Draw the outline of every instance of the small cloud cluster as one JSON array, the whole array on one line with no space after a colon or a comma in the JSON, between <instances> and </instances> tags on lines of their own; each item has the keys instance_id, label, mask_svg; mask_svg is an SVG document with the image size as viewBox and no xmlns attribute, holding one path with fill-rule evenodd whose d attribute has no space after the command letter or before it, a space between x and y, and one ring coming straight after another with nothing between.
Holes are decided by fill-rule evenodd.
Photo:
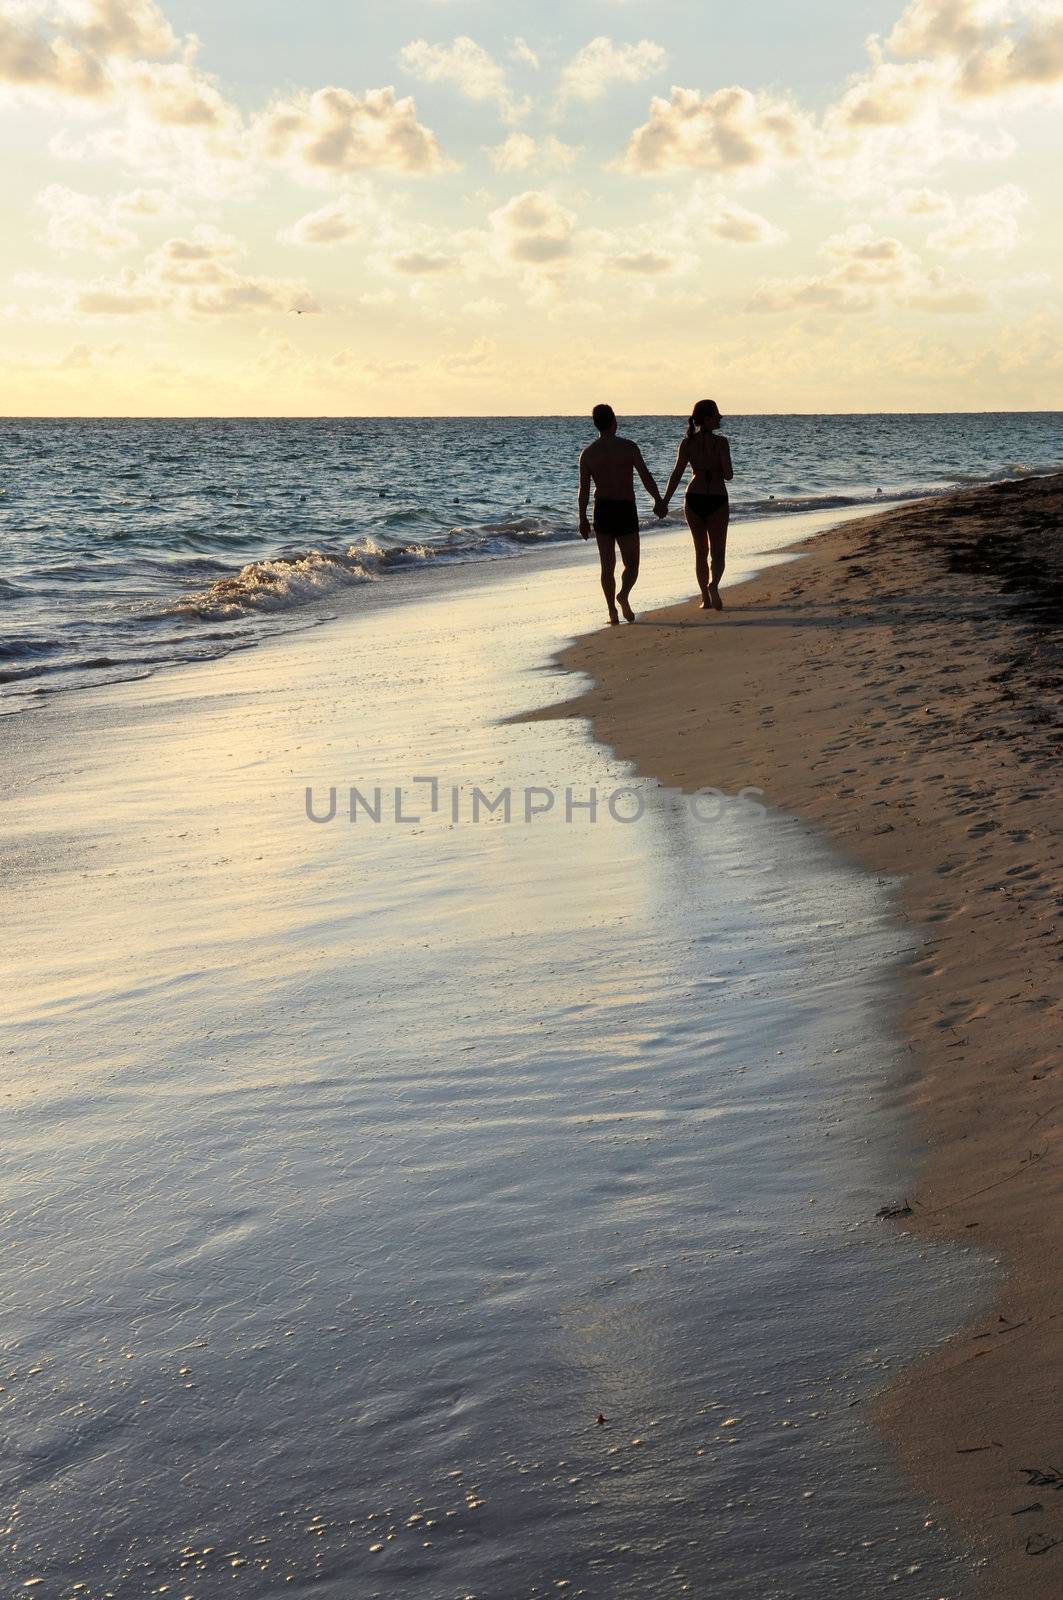
<instances>
[{"instance_id":1,"label":"small cloud cluster","mask_svg":"<svg viewBox=\"0 0 1063 1600\"><path fill-rule=\"evenodd\" d=\"M630 173L653 174L684 168L726 175L773 171L799 160L811 147L813 132L811 119L790 101L771 94L756 94L735 85L706 94L675 86L669 99L655 97L651 102L649 120L633 133L618 167Z\"/></svg>"},{"instance_id":2,"label":"small cloud cluster","mask_svg":"<svg viewBox=\"0 0 1063 1600\"><path fill-rule=\"evenodd\" d=\"M1009 0L912 0L887 40L889 50L900 58L927 57L949 63L951 91L958 97L980 98L1040 89L1063 82L1063 9L1029 0L1016 6Z\"/></svg>"},{"instance_id":3,"label":"small cloud cluster","mask_svg":"<svg viewBox=\"0 0 1063 1600\"><path fill-rule=\"evenodd\" d=\"M400 97L389 87L357 94L332 86L274 102L254 123L254 135L263 157L313 181L371 169L420 174L448 170L451 164L444 158L434 134L417 120L414 100Z\"/></svg>"},{"instance_id":4,"label":"small cloud cluster","mask_svg":"<svg viewBox=\"0 0 1063 1600\"><path fill-rule=\"evenodd\" d=\"M948 196L939 197L942 203L935 214L943 220L928 234L927 243L931 248L956 255L980 252L1002 255L1014 251L1020 240L1020 215L1030 204L1029 195L1016 185L1008 183L984 193L957 201Z\"/></svg>"},{"instance_id":5,"label":"small cloud cluster","mask_svg":"<svg viewBox=\"0 0 1063 1600\"><path fill-rule=\"evenodd\" d=\"M341 194L321 207L299 218L279 235L281 241L304 247L316 247L343 244L365 236L371 230L378 242L393 232L390 213L379 201L369 181L364 179L353 180Z\"/></svg>"},{"instance_id":6,"label":"small cloud cluster","mask_svg":"<svg viewBox=\"0 0 1063 1600\"><path fill-rule=\"evenodd\" d=\"M974 312L983 310L989 302L982 288L963 281L949 281L941 268L924 269L915 253L895 237L879 234L868 224L858 224L826 241L819 252L825 261L824 271L812 275L766 280L755 290L748 309L761 312L788 312L806 310L841 312L868 312L887 304L937 312Z\"/></svg>"},{"instance_id":7,"label":"small cloud cluster","mask_svg":"<svg viewBox=\"0 0 1063 1600\"><path fill-rule=\"evenodd\" d=\"M209 226L200 224L186 236L171 237L146 257L141 269L127 268L110 277L101 277L86 284L66 286L65 312L94 317L133 316L162 311L200 317L220 317L247 313L312 312L321 308L306 284L243 272L236 263L244 252L238 241Z\"/></svg>"},{"instance_id":8,"label":"small cloud cluster","mask_svg":"<svg viewBox=\"0 0 1063 1600\"><path fill-rule=\"evenodd\" d=\"M512 132L502 144L488 148L487 154L495 170L502 173L555 170L566 170L576 161L579 151L553 136L537 139L524 132Z\"/></svg>"},{"instance_id":9,"label":"small cloud cluster","mask_svg":"<svg viewBox=\"0 0 1063 1600\"><path fill-rule=\"evenodd\" d=\"M562 102L573 100L590 102L602 99L613 85L640 83L663 69L667 60L666 52L658 44L646 39L630 44L616 44L608 36L596 37L578 51L561 73L559 91Z\"/></svg>"},{"instance_id":10,"label":"small cloud cluster","mask_svg":"<svg viewBox=\"0 0 1063 1600\"><path fill-rule=\"evenodd\" d=\"M494 102L505 120L517 120L528 112L530 101L516 99L511 91L506 70L481 46L468 36L458 36L448 45L432 45L422 38L406 45L400 52L400 64L410 74L427 83L449 82L470 100Z\"/></svg>"},{"instance_id":11,"label":"small cloud cluster","mask_svg":"<svg viewBox=\"0 0 1063 1600\"><path fill-rule=\"evenodd\" d=\"M0 82L18 90L92 99L106 97L115 91L114 71L117 64L131 58L164 57L178 50L177 37L153 0L80 0L80 4L68 5L58 14L40 5L25 5L0 16Z\"/></svg>"},{"instance_id":12,"label":"small cloud cluster","mask_svg":"<svg viewBox=\"0 0 1063 1600\"><path fill-rule=\"evenodd\" d=\"M489 228L496 254L507 260L526 266L553 265L573 254L577 216L551 195L541 191L529 190L515 196L490 214Z\"/></svg>"},{"instance_id":13,"label":"small cloud cluster","mask_svg":"<svg viewBox=\"0 0 1063 1600\"><path fill-rule=\"evenodd\" d=\"M837 134L844 129L907 127L947 109L962 110L1005 98L1026 98L1063 86L1063 7L1038 0L912 0L884 43L875 35L870 41L871 67L856 76L827 119L827 131Z\"/></svg>"},{"instance_id":14,"label":"small cloud cluster","mask_svg":"<svg viewBox=\"0 0 1063 1600\"><path fill-rule=\"evenodd\" d=\"M169 196L158 190L138 189L116 195L108 199L79 192L60 184L50 184L37 196L36 205L46 218L46 239L51 248L59 252L88 252L106 255L120 252L137 245L138 237L131 224L165 215L173 210Z\"/></svg>"}]
</instances>

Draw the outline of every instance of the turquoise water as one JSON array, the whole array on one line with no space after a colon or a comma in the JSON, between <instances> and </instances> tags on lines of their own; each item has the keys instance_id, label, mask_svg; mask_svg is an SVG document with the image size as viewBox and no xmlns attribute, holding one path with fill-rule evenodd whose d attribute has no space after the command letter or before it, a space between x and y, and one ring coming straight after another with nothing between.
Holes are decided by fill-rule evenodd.
<instances>
[{"instance_id":1,"label":"turquoise water","mask_svg":"<svg viewBox=\"0 0 1063 1600\"><path fill-rule=\"evenodd\" d=\"M393 581L422 566L503 558L573 538L576 459L591 430L584 419L417 419L0 421L0 693L8 710L60 688L144 675L165 662L211 657L321 615L321 604L344 589ZM889 501L972 482L1058 469L1063 462L1063 433L1058 413L988 415L726 417L736 467L732 501L736 519ZM623 420L663 483L683 426L679 418L643 417Z\"/></svg>"}]
</instances>

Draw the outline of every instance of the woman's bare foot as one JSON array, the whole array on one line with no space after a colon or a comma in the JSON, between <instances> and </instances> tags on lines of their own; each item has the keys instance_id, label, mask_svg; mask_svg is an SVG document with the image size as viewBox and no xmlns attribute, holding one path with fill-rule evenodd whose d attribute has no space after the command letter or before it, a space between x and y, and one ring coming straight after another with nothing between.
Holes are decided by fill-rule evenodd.
<instances>
[{"instance_id":1,"label":"woman's bare foot","mask_svg":"<svg viewBox=\"0 0 1063 1600\"><path fill-rule=\"evenodd\" d=\"M724 609L722 600L720 596L716 585L710 585L708 593L712 609L720 612Z\"/></svg>"},{"instance_id":2,"label":"woman's bare foot","mask_svg":"<svg viewBox=\"0 0 1063 1600\"><path fill-rule=\"evenodd\" d=\"M610 609L608 619L609 625L619 625L619 618L615 610L616 609Z\"/></svg>"},{"instance_id":3,"label":"woman's bare foot","mask_svg":"<svg viewBox=\"0 0 1063 1600\"><path fill-rule=\"evenodd\" d=\"M702 591L702 597L699 605L699 609L706 610L711 609L712 604L709 590Z\"/></svg>"},{"instance_id":4,"label":"woman's bare foot","mask_svg":"<svg viewBox=\"0 0 1063 1600\"><path fill-rule=\"evenodd\" d=\"M621 611L627 622L634 622L635 616L627 596L621 592L618 596L618 602Z\"/></svg>"}]
</instances>

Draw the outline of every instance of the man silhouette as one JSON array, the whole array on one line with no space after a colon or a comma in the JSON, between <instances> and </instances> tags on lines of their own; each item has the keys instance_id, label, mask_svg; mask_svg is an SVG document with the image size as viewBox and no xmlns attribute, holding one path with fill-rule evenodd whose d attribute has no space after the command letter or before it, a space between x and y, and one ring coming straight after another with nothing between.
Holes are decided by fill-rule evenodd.
<instances>
[{"instance_id":1,"label":"man silhouette","mask_svg":"<svg viewBox=\"0 0 1063 1600\"><path fill-rule=\"evenodd\" d=\"M591 416L600 436L581 452L579 475L579 532L588 540L593 526L587 515L592 481L594 486L593 527L600 555L602 588L605 595L611 625L618 625L617 604L628 623L636 620L628 599L639 575L640 549L639 524L633 479L636 471L653 500L656 513L663 516L663 503L656 483L647 467L636 443L618 436L616 415L609 404L596 405ZM617 546L623 565L620 589L616 591L615 572Z\"/></svg>"}]
</instances>

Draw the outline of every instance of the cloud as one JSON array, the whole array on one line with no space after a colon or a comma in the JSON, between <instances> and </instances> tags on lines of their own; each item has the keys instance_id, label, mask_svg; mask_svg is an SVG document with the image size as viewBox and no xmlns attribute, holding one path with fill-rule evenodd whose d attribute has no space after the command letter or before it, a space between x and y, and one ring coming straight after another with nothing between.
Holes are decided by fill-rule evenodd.
<instances>
[{"instance_id":1,"label":"cloud","mask_svg":"<svg viewBox=\"0 0 1063 1600\"><path fill-rule=\"evenodd\" d=\"M914 284L900 297L900 303L913 309L933 312L939 314L973 314L986 310L989 298L980 286L962 281L949 281L942 267L932 267L922 282Z\"/></svg>"},{"instance_id":2,"label":"cloud","mask_svg":"<svg viewBox=\"0 0 1063 1600\"><path fill-rule=\"evenodd\" d=\"M49 38L41 32L33 18L0 16L0 82L19 90L48 92L55 95L91 98L103 96L111 91L105 63L93 52L79 47L70 40L61 36Z\"/></svg>"},{"instance_id":3,"label":"cloud","mask_svg":"<svg viewBox=\"0 0 1063 1600\"><path fill-rule=\"evenodd\" d=\"M1037 91L1055 87L1063 83L1063 13L1032 18L1024 32L1017 36L1002 34L988 40L964 59L957 84L959 96L977 98Z\"/></svg>"},{"instance_id":4,"label":"cloud","mask_svg":"<svg viewBox=\"0 0 1063 1600\"><path fill-rule=\"evenodd\" d=\"M937 63L923 61L896 63L878 59L869 72L857 75L835 106L829 111L826 120L828 127L833 123L852 128L903 127L913 122L929 108L931 103L947 86L948 74Z\"/></svg>"},{"instance_id":5,"label":"cloud","mask_svg":"<svg viewBox=\"0 0 1063 1600\"><path fill-rule=\"evenodd\" d=\"M971 116L995 100L1038 97L1063 84L1063 7L1058 0L912 0L885 42L874 34L868 42L870 63L853 77L819 121L788 99L734 85L707 93L680 87L651 101L649 119L633 133L617 167L626 172L654 174L684 168L730 175L765 174L794 163L819 186L859 193L882 188L884 172L903 184L953 159L998 160L1014 152L1014 140L1002 130L980 135L969 126Z\"/></svg>"},{"instance_id":6,"label":"cloud","mask_svg":"<svg viewBox=\"0 0 1063 1600\"><path fill-rule=\"evenodd\" d=\"M912 0L884 43L875 35L869 41L871 67L856 75L826 121L842 125L907 127L946 108L959 110L1004 97L1029 98L1063 84L1063 8L1054 0L1045 5L1038 0Z\"/></svg>"},{"instance_id":7,"label":"cloud","mask_svg":"<svg viewBox=\"0 0 1063 1600\"><path fill-rule=\"evenodd\" d=\"M893 197L891 208L895 214L916 217L929 217L945 214L951 214L953 206L952 198L947 194L927 188L903 190Z\"/></svg>"},{"instance_id":8,"label":"cloud","mask_svg":"<svg viewBox=\"0 0 1063 1600\"><path fill-rule=\"evenodd\" d=\"M949 280L940 267L925 271L916 255L896 237L877 234L869 224L857 224L825 241L820 252L828 264L822 273L788 278L775 278L760 283L748 304L748 309L760 312L781 312L807 309L854 313L872 311L888 304L941 313L983 311L989 301L983 289L962 280Z\"/></svg>"},{"instance_id":9,"label":"cloud","mask_svg":"<svg viewBox=\"0 0 1063 1600\"><path fill-rule=\"evenodd\" d=\"M927 242L931 248L955 254L982 252L1005 254L1015 250L1020 240L1019 214L1030 204L1029 196L1015 184L1006 184L988 192L958 201L948 200L947 211L948 221L928 235Z\"/></svg>"},{"instance_id":10,"label":"cloud","mask_svg":"<svg viewBox=\"0 0 1063 1600\"><path fill-rule=\"evenodd\" d=\"M341 88L331 86L275 102L253 122L255 134L264 158L288 168L301 176L321 179L367 169L391 170L412 175L448 171L453 165L444 157L433 133L417 121L415 104L411 98L398 99L392 87L369 90L361 97Z\"/></svg>"},{"instance_id":11,"label":"cloud","mask_svg":"<svg viewBox=\"0 0 1063 1600\"><path fill-rule=\"evenodd\" d=\"M525 132L512 132L502 144L488 148L487 153L494 168L500 172L563 170L569 168L577 158L580 151L552 136L537 140Z\"/></svg>"},{"instance_id":12,"label":"cloud","mask_svg":"<svg viewBox=\"0 0 1063 1600\"><path fill-rule=\"evenodd\" d=\"M37 195L35 205L47 217L46 236L49 247L60 252L79 251L106 254L116 253L137 245L137 235L121 222L120 196L112 203L58 184L51 184Z\"/></svg>"},{"instance_id":13,"label":"cloud","mask_svg":"<svg viewBox=\"0 0 1063 1600\"><path fill-rule=\"evenodd\" d=\"M654 276L671 272L675 269L675 257L670 254L649 249L639 251L622 253L611 258L611 264L615 269L624 273L647 276Z\"/></svg>"},{"instance_id":14,"label":"cloud","mask_svg":"<svg viewBox=\"0 0 1063 1600\"><path fill-rule=\"evenodd\" d=\"M100 279L75 291L68 301L68 309L82 315L111 317L115 316L138 315L163 308L168 302L157 287L146 282L132 269L125 269L119 276L108 280Z\"/></svg>"},{"instance_id":15,"label":"cloud","mask_svg":"<svg viewBox=\"0 0 1063 1600\"><path fill-rule=\"evenodd\" d=\"M443 82L453 84L465 97L474 101L494 101L506 120L514 120L528 111L528 101L517 102L513 98L505 68L469 36L459 36L448 45L432 45L422 38L402 47L398 59L404 69L425 83Z\"/></svg>"},{"instance_id":16,"label":"cloud","mask_svg":"<svg viewBox=\"0 0 1063 1600\"><path fill-rule=\"evenodd\" d=\"M219 129L239 125L239 115L226 99L214 80L198 71L187 58L181 62L162 63L136 62L123 71L120 81L131 97L151 120L162 125L207 129Z\"/></svg>"},{"instance_id":17,"label":"cloud","mask_svg":"<svg viewBox=\"0 0 1063 1600\"><path fill-rule=\"evenodd\" d=\"M306 247L323 246L345 243L363 235L371 227L377 240L392 231L390 220L367 181L363 181L320 208L301 217L277 235L282 241Z\"/></svg>"},{"instance_id":18,"label":"cloud","mask_svg":"<svg viewBox=\"0 0 1063 1600\"><path fill-rule=\"evenodd\" d=\"M316 298L304 283L242 272L236 263L245 252L237 240L207 225L199 225L189 235L172 237L147 256L140 270L128 267L117 275L67 287L64 310L75 315L98 317L135 316L162 311L197 317L215 317L257 312L320 311Z\"/></svg>"},{"instance_id":19,"label":"cloud","mask_svg":"<svg viewBox=\"0 0 1063 1600\"><path fill-rule=\"evenodd\" d=\"M912 0L887 40L889 49L897 56L938 56L963 54L975 49L983 42L986 29L1008 15L1010 7L1005 0Z\"/></svg>"},{"instance_id":20,"label":"cloud","mask_svg":"<svg viewBox=\"0 0 1063 1600\"><path fill-rule=\"evenodd\" d=\"M467 373L478 374L483 372L491 366L497 354L497 346L491 341L481 338L475 341L469 349L445 355L441 359L441 363L445 370L454 373Z\"/></svg>"},{"instance_id":21,"label":"cloud","mask_svg":"<svg viewBox=\"0 0 1063 1600\"><path fill-rule=\"evenodd\" d=\"M769 171L796 161L810 149L813 133L811 119L788 100L731 85L704 96L698 91L674 87L668 100L656 96L651 102L649 120L632 135L618 167L630 173L654 173L686 168L729 174L755 170Z\"/></svg>"},{"instance_id":22,"label":"cloud","mask_svg":"<svg viewBox=\"0 0 1063 1600\"><path fill-rule=\"evenodd\" d=\"M77 36L91 48L107 56L143 57L164 56L177 51L178 40L171 26L153 0L79 0L73 0L66 8Z\"/></svg>"},{"instance_id":23,"label":"cloud","mask_svg":"<svg viewBox=\"0 0 1063 1600\"><path fill-rule=\"evenodd\" d=\"M539 55L532 49L523 37L517 36L514 40L509 53L511 59L528 66L537 71L540 69L541 63Z\"/></svg>"},{"instance_id":24,"label":"cloud","mask_svg":"<svg viewBox=\"0 0 1063 1600\"><path fill-rule=\"evenodd\" d=\"M406 276L433 276L454 270L459 265L457 257L442 252L414 250L390 257L389 264L394 270Z\"/></svg>"},{"instance_id":25,"label":"cloud","mask_svg":"<svg viewBox=\"0 0 1063 1600\"><path fill-rule=\"evenodd\" d=\"M178 39L153 0L69 0L58 14L25 8L0 17L0 81L17 90L43 92L54 96L99 99L115 93L114 65L126 59L167 56L178 50Z\"/></svg>"},{"instance_id":26,"label":"cloud","mask_svg":"<svg viewBox=\"0 0 1063 1600\"><path fill-rule=\"evenodd\" d=\"M576 216L551 195L542 191L529 190L514 197L490 214L489 226L498 251L504 258L525 266L539 267L558 263L573 254Z\"/></svg>"},{"instance_id":27,"label":"cloud","mask_svg":"<svg viewBox=\"0 0 1063 1600\"><path fill-rule=\"evenodd\" d=\"M562 100L594 101L602 98L614 83L639 83L663 69L667 61L666 52L660 45L645 39L632 44L616 44L607 36L602 35L593 39L579 51L561 71L560 94Z\"/></svg>"},{"instance_id":28,"label":"cloud","mask_svg":"<svg viewBox=\"0 0 1063 1600\"><path fill-rule=\"evenodd\" d=\"M743 246L762 246L777 243L785 237L784 232L760 214L750 210L718 194L692 208L691 220L715 238L728 243Z\"/></svg>"},{"instance_id":29,"label":"cloud","mask_svg":"<svg viewBox=\"0 0 1063 1600\"><path fill-rule=\"evenodd\" d=\"M215 79L194 65L199 42L192 34L181 41L152 0L33 0L14 16L0 18L0 80L12 90L49 103L78 100L108 120L74 139L60 127L50 147L59 158L114 161L180 185L215 193L249 181L250 160L243 120L237 107L227 101Z\"/></svg>"}]
</instances>

